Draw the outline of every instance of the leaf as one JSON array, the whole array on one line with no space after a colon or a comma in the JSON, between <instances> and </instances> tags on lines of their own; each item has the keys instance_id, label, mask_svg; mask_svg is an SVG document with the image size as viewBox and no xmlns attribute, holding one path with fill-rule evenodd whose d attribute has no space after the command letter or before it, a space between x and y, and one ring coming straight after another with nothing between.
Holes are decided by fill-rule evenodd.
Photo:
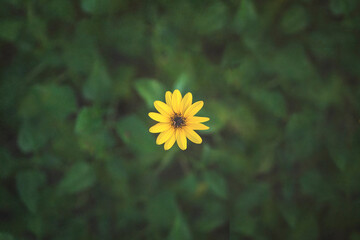
<instances>
[{"instance_id":1,"label":"leaf","mask_svg":"<svg viewBox=\"0 0 360 240\"><path fill-rule=\"evenodd\" d=\"M231 118L231 123L233 126L235 131L240 134L242 138L248 139L252 139L257 135L259 126L258 125L258 121L252 109L246 105L241 103L239 103L238 107L235 109L233 113L228 112L230 113L228 114L234 116Z\"/></svg>"},{"instance_id":2,"label":"leaf","mask_svg":"<svg viewBox=\"0 0 360 240\"><path fill-rule=\"evenodd\" d=\"M258 17L257 11L255 6L252 0L244 0L240 2L240 5L234 18L234 26L236 29L235 31L240 33L244 31L246 29L250 28L256 21Z\"/></svg>"},{"instance_id":3,"label":"leaf","mask_svg":"<svg viewBox=\"0 0 360 240\"><path fill-rule=\"evenodd\" d=\"M63 57L66 65L69 70L74 73L79 74L90 74L93 70L94 63L100 57L98 53L95 45L94 34L85 31L77 33L75 37L72 41L68 41L65 46L63 53ZM85 25L83 20L76 25L77 29L81 29L82 25Z\"/></svg>"},{"instance_id":4,"label":"leaf","mask_svg":"<svg viewBox=\"0 0 360 240\"><path fill-rule=\"evenodd\" d=\"M48 120L53 121L61 121L76 110L77 108L76 100L74 92L69 86L62 86L54 84L46 84L42 85L36 85L32 87L27 96L23 100L20 107L20 114L23 119L28 119L44 117Z\"/></svg>"},{"instance_id":5,"label":"leaf","mask_svg":"<svg viewBox=\"0 0 360 240\"><path fill-rule=\"evenodd\" d=\"M209 121L205 123L205 125L210 127L211 128L207 131L202 133L203 134L209 132L216 132L220 131L223 127L225 127L231 115L230 109L228 108L226 103L219 101L207 101L209 102L205 102L205 107L196 115L201 116L205 116L210 118L210 120Z\"/></svg>"},{"instance_id":6,"label":"leaf","mask_svg":"<svg viewBox=\"0 0 360 240\"><path fill-rule=\"evenodd\" d=\"M286 145L285 152L288 158L293 160L298 159L309 157L318 146L318 140L320 136L318 131L317 124L320 122L317 114L313 112L309 111L304 111L304 112L293 114L290 118L286 126Z\"/></svg>"},{"instance_id":7,"label":"leaf","mask_svg":"<svg viewBox=\"0 0 360 240\"><path fill-rule=\"evenodd\" d=\"M338 168L340 171L345 172L351 161L351 160L352 151L349 150L347 139L347 132L341 132L340 134L336 128L332 126L333 127L327 127L327 131L326 144L328 151L329 154L334 163Z\"/></svg>"},{"instance_id":8,"label":"leaf","mask_svg":"<svg viewBox=\"0 0 360 240\"><path fill-rule=\"evenodd\" d=\"M141 120L137 116L133 115L129 115L120 119L116 126L117 133L121 138L126 145L136 154L142 156L144 161L152 162L150 161L156 158L158 152L157 148L163 147L161 146L156 146L154 137L149 132L149 130Z\"/></svg>"},{"instance_id":9,"label":"leaf","mask_svg":"<svg viewBox=\"0 0 360 240\"><path fill-rule=\"evenodd\" d=\"M102 129L103 125L101 110L99 108L91 107L93 108L87 107L83 107L85 108L82 108L78 115L75 126L75 132L78 134L90 135L93 133L98 131Z\"/></svg>"},{"instance_id":10,"label":"leaf","mask_svg":"<svg viewBox=\"0 0 360 240\"><path fill-rule=\"evenodd\" d=\"M97 61L95 61L93 66L92 71L86 83L85 83L83 87L83 91L84 97L95 102L96 103L103 103L109 101L112 97L112 80L111 80L105 67L98 59Z\"/></svg>"},{"instance_id":11,"label":"leaf","mask_svg":"<svg viewBox=\"0 0 360 240\"><path fill-rule=\"evenodd\" d=\"M133 13L128 15L124 15L115 22L109 24L106 29L108 37L112 39L116 39L117 40L110 45L115 46L117 50L127 56L134 57L140 57L144 52L147 41L146 41L148 36L146 31L147 27L143 20L143 16Z\"/></svg>"},{"instance_id":12,"label":"leaf","mask_svg":"<svg viewBox=\"0 0 360 240\"><path fill-rule=\"evenodd\" d=\"M197 229L201 231L201 232L210 233L224 224L228 219L226 208L222 203L208 199L207 201L202 204L201 209L203 213L200 217L196 219L195 225L195 229Z\"/></svg>"},{"instance_id":13,"label":"leaf","mask_svg":"<svg viewBox=\"0 0 360 240\"><path fill-rule=\"evenodd\" d=\"M96 12L96 11L98 0L82 0L81 2L81 6L83 10L84 11L90 13L92 13Z\"/></svg>"},{"instance_id":14,"label":"leaf","mask_svg":"<svg viewBox=\"0 0 360 240\"><path fill-rule=\"evenodd\" d=\"M26 121L21 126L17 141L18 145L22 152L27 153L38 150L45 145L49 138L49 135L43 131L39 125L40 124L32 124Z\"/></svg>"},{"instance_id":15,"label":"leaf","mask_svg":"<svg viewBox=\"0 0 360 240\"><path fill-rule=\"evenodd\" d=\"M282 29L284 33L291 34L297 33L303 30L307 27L308 23L308 18L306 10L304 7L297 5L296 6L292 6L285 14L282 19L281 24Z\"/></svg>"},{"instance_id":16,"label":"leaf","mask_svg":"<svg viewBox=\"0 0 360 240\"><path fill-rule=\"evenodd\" d=\"M257 184L252 184L247 187L244 191L242 191L236 203L236 212L243 213L247 213L256 207L260 205L267 199L270 197L270 189L269 184L265 183L255 183Z\"/></svg>"},{"instance_id":17,"label":"leaf","mask_svg":"<svg viewBox=\"0 0 360 240\"><path fill-rule=\"evenodd\" d=\"M164 87L159 81L153 79L149 79L143 78L145 79L140 79L135 82L135 88L138 93L144 100L149 108L153 108L153 105L154 101L159 100L164 101L165 92L165 88Z\"/></svg>"},{"instance_id":18,"label":"leaf","mask_svg":"<svg viewBox=\"0 0 360 240\"><path fill-rule=\"evenodd\" d=\"M254 101L256 101L262 107L272 114L276 117L281 118L285 117L286 113L286 103L284 98L282 94L278 92L272 91L268 91L264 89L253 89L255 90L249 92Z\"/></svg>"},{"instance_id":19,"label":"leaf","mask_svg":"<svg viewBox=\"0 0 360 240\"><path fill-rule=\"evenodd\" d=\"M187 73L183 73L181 74L180 74L175 83L173 89L179 89L180 92L184 93L184 91L189 89L189 87L193 82L191 77Z\"/></svg>"},{"instance_id":20,"label":"leaf","mask_svg":"<svg viewBox=\"0 0 360 240\"><path fill-rule=\"evenodd\" d=\"M149 222L155 228L169 228L174 221L178 210L177 204L175 200L174 196L171 192L163 191L158 194L150 198L147 203L146 210L146 215Z\"/></svg>"},{"instance_id":21,"label":"leaf","mask_svg":"<svg viewBox=\"0 0 360 240\"><path fill-rule=\"evenodd\" d=\"M315 216L310 213L310 214L300 219L294 230L293 230L291 239L297 240L301 240L305 239L310 240L314 240L318 239L319 233L319 227L316 219Z\"/></svg>"},{"instance_id":22,"label":"leaf","mask_svg":"<svg viewBox=\"0 0 360 240\"><path fill-rule=\"evenodd\" d=\"M315 198L320 202L332 200L334 198L334 194L332 189L330 183L326 182L323 178L317 171L313 170L313 171L306 172L300 179L301 189L304 194L309 195Z\"/></svg>"},{"instance_id":23,"label":"leaf","mask_svg":"<svg viewBox=\"0 0 360 240\"><path fill-rule=\"evenodd\" d=\"M45 174L41 172L36 170L25 170L27 171L22 171L17 174L16 177L16 185L21 199L29 210L33 213L36 213L38 208L38 201L40 197L40 189L45 183L46 179Z\"/></svg>"},{"instance_id":24,"label":"leaf","mask_svg":"<svg viewBox=\"0 0 360 240\"><path fill-rule=\"evenodd\" d=\"M87 190L88 189L95 183L96 178L95 171L91 165L85 162L78 162L73 165L65 174L65 175L59 184L58 189L59 193L62 194L71 194Z\"/></svg>"},{"instance_id":25,"label":"leaf","mask_svg":"<svg viewBox=\"0 0 360 240\"><path fill-rule=\"evenodd\" d=\"M102 118L103 118L102 110L98 108L94 107L84 107L80 112L76 120L75 133L78 135L80 144L82 148L92 153L97 155L98 157L102 157L106 156L107 148L113 145L114 141L113 137L111 135L106 127Z\"/></svg>"},{"instance_id":26,"label":"leaf","mask_svg":"<svg viewBox=\"0 0 360 240\"><path fill-rule=\"evenodd\" d=\"M121 1L101 0L81 0L81 6L82 10L86 13L97 15L99 15L110 14L118 9L118 5L125 4Z\"/></svg>"},{"instance_id":27,"label":"leaf","mask_svg":"<svg viewBox=\"0 0 360 240\"><path fill-rule=\"evenodd\" d=\"M9 19L2 19L0 22L0 38L1 38L7 41L15 41L18 36L22 26L22 22L21 20Z\"/></svg>"},{"instance_id":28,"label":"leaf","mask_svg":"<svg viewBox=\"0 0 360 240\"><path fill-rule=\"evenodd\" d=\"M0 240L14 240L13 236L7 233L1 232L0 233Z\"/></svg>"},{"instance_id":29,"label":"leaf","mask_svg":"<svg viewBox=\"0 0 360 240\"><path fill-rule=\"evenodd\" d=\"M291 228L297 227L296 226L296 224L298 220L299 215L299 211L297 207L293 204L282 204L280 208L282 214L285 220Z\"/></svg>"},{"instance_id":30,"label":"leaf","mask_svg":"<svg viewBox=\"0 0 360 240\"><path fill-rule=\"evenodd\" d=\"M204 173L204 178L205 182L209 185L210 190L216 195L221 198L227 198L227 193L228 195L227 189L227 185L225 179L221 176L215 172L211 171L208 171Z\"/></svg>"},{"instance_id":31,"label":"leaf","mask_svg":"<svg viewBox=\"0 0 360 240\"><path fill-rule=\"evenodd\" d=\"M318 77L317 73L314 67L309 60L306 54L303 46L296 44L291 44L281 49L277 50L275 56L271 60L270 64L270 68L280 75L279 76L283 77L287 80L290 79L294 81L287 81L290 82L290 87L294 90L294 84L299 84L300 86L304 85L311 86L307 80L308 79L314 80L314 78Z\"/></svg>"},{"instance_id":32,"label":"leaf","mask_svg":"<svg viewBox=\"0 0 360 240\"><path fill-rule=\"evenodd\" d=\"M188 225L183 217L180 213L178 213L174 221L174 223L170 231L168 238L168 240L188 240L192 239L190 230L188 226Z\"/></svg>"},{"instance_id":33,"label":"leaf","mask_svg":"<svg viewBox=\"0 0 360 240\"><path fill-rule=\"evenodd\" d=\"M348 14L352 12L357 6L360 3L356 0L330 0L329 4L331 12L335 15L339 15Z\"/></svg>"},{"instance_id":34,"label":"leaf","mask_svg":"<svg viewBox=\"0 0 360 240\"><path fill-rule=\"evenodd\" d=\"M16 164L9 151L5 148L0 147L0 159L1 163L0 172L0 179L3 179L8 177L12 172Z\"/></svg>"},{"instance_id":35,"label":"leaf","mask_svg":"<svg viewBox=\"0 0 360 240\"><path fill-rule=\"evenodd\" d=\"M211 34L222 29L225 23L227 11L226 7L222 2L218 1L217 1L212 4L210 4L206 6L202 10L202 11L197 12L193 21L193 23L195 26L197 33L202 34Z\"/></svg>"}]
</instances>

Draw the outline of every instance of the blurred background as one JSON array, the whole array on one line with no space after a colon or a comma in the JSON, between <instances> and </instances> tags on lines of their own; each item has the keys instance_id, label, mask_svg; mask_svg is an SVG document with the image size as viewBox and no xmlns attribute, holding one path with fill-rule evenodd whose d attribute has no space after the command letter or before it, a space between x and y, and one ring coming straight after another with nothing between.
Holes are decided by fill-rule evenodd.
<instances>
[{"instance_id":1,"label":"blurred background","mask_svg":"<svg viewBox=\"0 0 360 240\"><path fill-rule=\"evenodd\" d=\"M228 239L360 240L360 83L360 3L356 0L274 0L270 1L252 0L203 1L199 0L150 1L102 0L1 0L0 17L0 229L0 240L159 239L179 240ZM153 100L164 100L165 91L175 89L193 93L194 101L203 100L205 105L198 115L210 117L210 131L198 131L204 140L202 145L189 144L188 150L182 151L176 146L166 152L154 143L157 136L147 131L154 122L146 115L154 109Z\"/></svg>"}]
</instances>

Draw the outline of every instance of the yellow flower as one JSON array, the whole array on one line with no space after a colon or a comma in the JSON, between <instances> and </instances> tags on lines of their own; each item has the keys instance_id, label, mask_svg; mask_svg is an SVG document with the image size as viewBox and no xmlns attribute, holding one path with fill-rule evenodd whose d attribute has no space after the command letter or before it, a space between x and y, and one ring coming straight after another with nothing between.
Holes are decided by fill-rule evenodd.
<instances>
[{"instance_id":1,"label":"yellow flower","mask_svg":"<svg viewBox=\"0 0 360 240\"><path fill-rule=\"evenodd\" d=\"M194 116L204 105L203 101L199 101L192 104L192 95L189 91L183 99L179 90L175 90L172 94L170 91L166 91L165 97L166 103L159 101L155 101L154 104L159 113L151 112L148 114L151 119L160 122L148 129L152 133L160 133L157 138L156 144L160 145L164 143L164 149L167 150L171 148L176 141L181 150L186 150L187 146L187 138L191 141L197 144L202 144L202 138L193 130L206 130L210 128L201 123L204 122L209 121L209 117L202 117Z\"/></svg>"}]
</instances>

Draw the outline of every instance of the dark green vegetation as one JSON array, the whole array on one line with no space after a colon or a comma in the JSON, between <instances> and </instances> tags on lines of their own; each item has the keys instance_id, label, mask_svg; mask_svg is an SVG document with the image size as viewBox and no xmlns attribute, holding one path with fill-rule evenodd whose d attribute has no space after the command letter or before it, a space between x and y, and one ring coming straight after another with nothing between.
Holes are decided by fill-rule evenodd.
<instances>
[{"instance_id":1,"label":"dark green vegetation","mask_svg":"<svg viewBox=\"0 0 360 240\"><path fill-rule=\"evenodd\" d=\"M58 240L157 239L202 240L237 239L360 240L360 34L360 3L356 0L298 0L187 1L55 0L2 0L0 11L0 133L0 240ZM146 114L154 109L153 100L164 100L165 91L177 89L193 92L195 100L204 100L205 104L199 115L211 117L210 131L199 131L204 140L202 145L189 144L187 152L180 151L177 146L167 152L155 144L155 136L147 131L154 122Z\"/></svg>"}]
</instances>

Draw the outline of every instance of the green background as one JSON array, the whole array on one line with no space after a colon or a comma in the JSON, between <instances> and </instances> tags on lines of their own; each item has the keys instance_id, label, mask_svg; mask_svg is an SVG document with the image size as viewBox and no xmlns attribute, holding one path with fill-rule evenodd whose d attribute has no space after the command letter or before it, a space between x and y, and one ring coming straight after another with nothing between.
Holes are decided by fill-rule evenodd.
<instances>
[{"instance_id":1,"label":"green background","mask_svg":"<svg viewBox=\"0 0 360 240\"><path fill-rule=\"evenodd\" d=\"M177 0L172 1L108 0L1 0L0 17L0 231L0 240L125 239L213 240L226 239L289 239L302 240L323 239L360 240L360 83L360 3L356 0L277 0L269 1L253 0L229 1ZM164 100L165 91L175 89L193 93L194 101L203 100L205 105L198 115L209 117L209 131L198 131L204 140L202 145L190 144L185 152L175 146L167 152L155 144L156 135L147 132L154 123L146 114L154 110L153 100Z\"/></svg>"}]
</instances>

